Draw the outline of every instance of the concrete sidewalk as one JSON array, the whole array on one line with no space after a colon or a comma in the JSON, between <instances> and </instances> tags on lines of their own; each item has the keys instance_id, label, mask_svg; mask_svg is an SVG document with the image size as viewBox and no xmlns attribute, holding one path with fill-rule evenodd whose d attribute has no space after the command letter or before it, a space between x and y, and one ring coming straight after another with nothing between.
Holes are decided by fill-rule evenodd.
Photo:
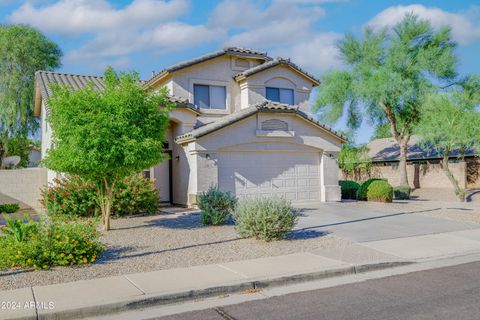
<instances>
[{"instance_id":1,"label":"concrete sidewalk","mask_svg":"<svg viewBox=\"0 0 480 320\"><path fill-rule=\"evenodd\" d=\"M480 252L480 230L469 230L449 233L367 242L360 244L352 244L344 248L327 249L273 257L185 268L158 271L29 288L0 292L0 319L72 319L104 314L108 314L158 305L266 287L356 273L402 265L423 260L462 255L474 252Z\"/></svg>"}]
</instances>

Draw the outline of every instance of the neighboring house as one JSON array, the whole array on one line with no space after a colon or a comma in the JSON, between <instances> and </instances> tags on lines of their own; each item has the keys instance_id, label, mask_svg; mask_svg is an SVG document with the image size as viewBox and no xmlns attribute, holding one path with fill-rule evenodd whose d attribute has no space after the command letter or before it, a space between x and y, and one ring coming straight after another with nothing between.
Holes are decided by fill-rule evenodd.
<instances>
[{"instance_id":1,"label":"neighboring house","mask_svg":"<svg viewBox=\"0 0 480 320\"><path fill-rule=\"evenodd\" d=\"M171 119L165 142L165 152L171 154L171 159L149 170L148 175L153 178L160 191L161 201L184 205L194 205L200 193L215 185L240 197L256 195L279 195L297 203L339 200L337 155L345 138L313 119L310 113L309 101L311 90L320 83L317 79L286 59L273 59L263 52L239 48L227 48L168 67L143 83L146 88L167 87L177 107L170 114ZM47 72L37 72L36 77L36 114L42 116L42 157L51 146L51 129L45 118L50 83L66 84L76 90L91 82L99 89L103 89L103 78ZM51 180L55 173L49 174Z\"/></svg>"},{"instance_id":2,"label":"neighboring house","mask_svg":"<svg viewBox=\"0 0 480 320\"><path fill-rule=\"evenodd\" d=\"M422 145L420 139L416 136L412 136L408 145L407 160L407 171L410 185L414 188L452 188L452 185L442 170L441 163L444 154L440 152ZM372 159L372 165L371 176L387 178L393 186L399 184L398 166L399 162L399 146L393 138L385 138L371 141L367 145L369 157ZM450 168L462 188L480 188L480 161L477 153L473 150L466 150L462 160L458 150L455 150L450 153Z\"/></svg>"},{"instance_id":3,"label":"neighboring house","mask_svg":"<svg viewBox=\"0 0 480 320\"><path fill-rule=\"evenodd\" d=\"M41 159L41 150L38 148L32 145L30 146L31 150L29 154L28 167L38 167L39 163Z\"/></svg>"}]
</instances>

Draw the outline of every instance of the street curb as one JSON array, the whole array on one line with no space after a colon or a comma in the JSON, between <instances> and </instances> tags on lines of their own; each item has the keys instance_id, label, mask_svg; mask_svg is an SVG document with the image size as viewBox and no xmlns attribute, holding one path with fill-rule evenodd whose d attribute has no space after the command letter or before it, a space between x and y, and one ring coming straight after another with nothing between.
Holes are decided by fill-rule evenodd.
<instances>
[{"instance_id":1,"label":"street curb","mask_svg":"<svg viewBox=\"0 0 480 320\"><path fill-rule=\"evenodd\" d=\"M109 303L105 304L43 314L38 314L37 318L32 317L31 319L53 320L62 319L79 319L89 317L123 312L150 307L182 302L222 295L236 293L248 290L255 290L269 287L273 287L304 282L329 278L371 271L391 268L413 264L414 262L402 261L400 262L388 262L360 265L306 273L283 276L272 278L253 280L232 284L201 289L189 290L175 293L146 295L137 298ZM21 318L12 318L12 320L17 319Z\"/></svg>"}]
</instances>

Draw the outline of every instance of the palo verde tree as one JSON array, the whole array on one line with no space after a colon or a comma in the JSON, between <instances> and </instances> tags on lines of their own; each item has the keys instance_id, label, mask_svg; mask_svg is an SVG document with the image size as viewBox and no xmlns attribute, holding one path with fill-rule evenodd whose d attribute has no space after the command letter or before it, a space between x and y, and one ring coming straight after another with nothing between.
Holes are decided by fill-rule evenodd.
<instances>
[{"instance_id":1,"label":"palo verde tree","mask_svg":"<svg viewBox=\"0 0 480 320\"><path fill-rule=\"evenodd\" d=\"M104 75L104 91L95 90L92 83L76 92L65 86L53 86L53 96L47 101L50 109L47 119L52 127L52 142L54 147L48 152L44 165L48 168L59 172L81 176L96 183L98 187L98 194L104 230L110 230L110 214L113 195L112 191L117 181L157 164L166 156L162 153L164 138L172 106L166 88L153 93L143 88L136 73L122 73L118 76L112 68L108 68Z\"/></svg>"},{"instance_id":2,"label":"palo verde tree","mask_svg":"<svg viewBox=\"0 0 480 320\"><path fill-rule=\"evenodd\" d=\"M349 67L345 70L333 71L324 75L315 105L316 111L320 111L324 122L335 123L346 111L350 128L355 129L359 127L364 113L374 125L388 124L392 135L400 147L400 162L399 166L401 185L408 185L406 168L407 146L414 127L419 122L419 109L428 94L437 90L436 84L450 82L456 75L456 58L454 54L455 43L451 40L450 31L447 27L434 31L428 21L419 20L415 15L407 15L402 21L392 28L376 32L369 28L365 30L363 40L348 34L338 45L342 61Z\"/></svg>"},{"instance_id":3,"label":"palo verde tree","mask_svg":"<svg viewBox=\"0 0 480 320\"><path fill-rule=\"evenodd\" d=\"M452 151L459 152L461 158L464 151L473 149L480 150L480 111L478 111L477 106L480 102L480 77L470 77L458 86L447 92L436 94L432 94L427 100L420 110L421 116L421 120L416 129L416 133L421 137L425 145L443 153L442 165L442 169L454 188L454 190L460 201L465 201L465 192L451 171L449 165L449 159Z\"/></svg>"},{"instance_id":4,"label":"palo verde tree","mask_svg":"<svg viewBox=\"0 0 480 320\"><path fill-rule=\"evenodd\" d=\"M24 25L0 25L0 165L3 158L8 155L8 140L12 135L25 137L30 133L34 133L38 126L37 119L33 114L34 76L37 70L53 70L60 66L61 51L57 45L35 29Z\"/></svg>"}]
</instances>

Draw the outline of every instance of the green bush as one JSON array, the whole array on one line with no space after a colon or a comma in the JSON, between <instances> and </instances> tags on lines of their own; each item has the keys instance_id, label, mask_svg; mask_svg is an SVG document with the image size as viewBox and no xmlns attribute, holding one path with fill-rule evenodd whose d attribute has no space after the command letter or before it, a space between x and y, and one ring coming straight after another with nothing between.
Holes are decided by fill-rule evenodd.
<instances>
[{"instance_id":1,"label":"green bush","mask_svg":"<svg viewBox=\"0 0 480 320\"><path fill-rule=\"evenodd\" d=\"M71 215L83 217L90 217L95 215L100 212L97 197L97 188L95 184L77 176L73 176L68 178L56 179L54 185L42 190L42 195L43 203L46 209L50 214L59 215ZM140 213L154 214L158 208L158 190L151 181L138 175L134 175L126 178L115 185L113 193L112 215L118 216L122 216Z\"/></svg>"},{"instance_id":2,"label":"green bush","mask_svg":"<svg viewBox=\"0 0 480 320\"><path fill-rule=\"evenodd\" d=\"M154 214L157 212L159 205L159 192L152 181L139 175L135 175L128 177L116 184L114 188L112 211L113 215L118 216L123 216L140 213L147 214Z\"/></svg>"},{"instance_id":3,"label":"green bush","mask_svg":"<svg viewBox=\"0 0 480 320\"><path fill-rule=\"evenodd\" d=\"M341 189L341 198L344 199L356 199L357 195L357 192L360 186L360 184L354 181L350 180L339 180L339 185Z\"/></svg>"},{"instance_id":4,"label":"green bush","mask_svg":"<svg viewBox=\"0 0 480 320\"><path fill-rule=\"evenodd\" d=\"M4 204L0 205L0 213L6 213L8 214L17 212L20 210L20 206L18 204L14 203L9 203L11 204Z\"/></svg>"},{"instance_id":5,"label":"green bush","mask_svg":"<svg viewBox=\"0 0 480 320\"><path fill-rule=\"evenodd\" d=\"M38 222L30 221L26 223L20 220L7 219L6 226L0 229L0 246L3 248L0 252L0 269L6 269L16 267L42 269L47 269L54 266L66 266L93 263L104 250L104 246L99 240L101 234L97 231L93 222L80 220L72 222L57 220L52 220L47 215Z\"/></svg>"},{"instance_id":6,"label":"green bush","mask_svg":"<svg viewBox=\"0 0 480 320\"><path fill-rule=\"evenodd\" d=\"M392 202L393 198L393 188L388 182L383 180L378 180L380 181L374 181L368 186L367 197L368 201L388 202Z\"/></svg>"},{"instance_id":7,"label":"green bush","mask_svg":"<svg viewBox=\"0 0 480 320\"><path fill-rule=\"evenodd\" d=\"M398 186L393 188L395 189L393 190L394 194L394 199L399 200L408 200L410 197L411 192L411 188L408 186Z\"/></svg>"},{"instance_id":8,"label":"green bush","mask_svg":"<svg viewBox=\"0 0 480 320\"><path fill-rule=\"evenodd\" d=\"M201 211L201 215L200 217L202 224L207 225L220 225L225 223L229 218L235 206L237 201L235 197L228 192L223 192L219 190L215 187L210 187L208 190L200 195L198 204Z\"/></svg>"},{"instance_id":9,"label":"green bush","mask_svg":"<svg viewBox=\"0 0 480 320\"><path fill-rule=\"evenodd\" d=\"M236 228L242 238L253 237L268 241L285 238L295 225L298 219L298 211L292 208L291 203L284 199L274 197L272 198L258 198L241 200L236 207L233 216L236 224Z\"/></svg>"},{"instance_id":10,"label":"green bush","mask_svg":"<svg viewBox=\"0 0 480 320\"><path fill-rule=\"evenodd\" d=\"M30 146L31 142L27 137L19 136L13 136L7 140L7 144L8 156L20 156L20 161L16 168L24 168L28 166L29 162L29 157L31 150Z\"/></svg>"},{"instance_id":11,"label":"green bush","mask_svg":"<svg viewBox=\"0 0 480 320\"><path fill-rule=\"evenodd\" d=\"M367 192L370 185L372 183L376 181L387 181L384 179L372 178L363 182L360 186L357 192L357 200L367 201Z\"/></svg>"},{"instance_id":12,"label":"green bush","mask_svg":"<svg viewBox=\"0 0 480 320\"><path fill-rule=\"evenodd\" d=\"M72 176L68 178L54 179L54 185L42 190L42 194L43 204L48 213L56 215L70 215L82 217L87 217L94 216L98 209L96 185L90 182L77 176Z\"/></svg>"}]
</instances>

